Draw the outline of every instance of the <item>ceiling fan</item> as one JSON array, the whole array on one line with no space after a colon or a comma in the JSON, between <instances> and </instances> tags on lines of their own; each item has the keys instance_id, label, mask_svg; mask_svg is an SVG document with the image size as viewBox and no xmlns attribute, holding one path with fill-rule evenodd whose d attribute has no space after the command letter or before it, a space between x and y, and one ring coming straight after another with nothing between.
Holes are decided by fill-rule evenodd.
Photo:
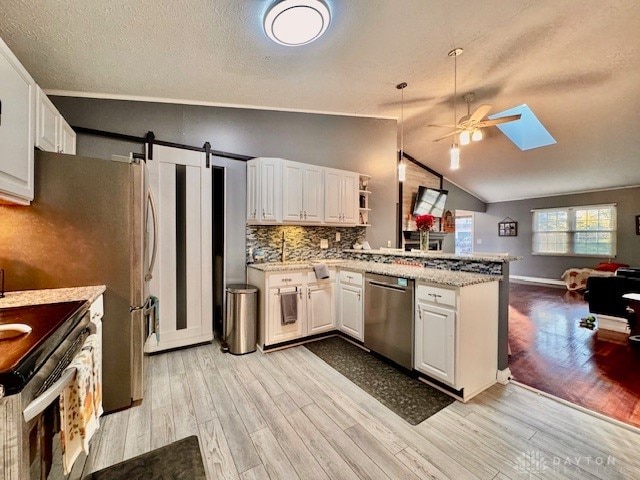
<instances>
[{"instance_id":1,"label":"ceiling fan","mask_svg":"<svg viewBox=\"0 0 640 480\"><path fill-rule=\"evenodd\" d=\"M488 127L519 120L522 116L519 114L506 116L492 120L485 118L492 108L492 105L484 104L479 107L472 113L470 111L470 104L475 98L475 93L466 93L463 98L467 104L467 114L459 119L456 125L429 124L430 127L436 127L451 128L455 130L445 135L434 140L436 142L454 135L459 134L460 144L465 145L469 144L471 140L478 141L483 138L482 129Z\"/></svg>"}]
</instances>

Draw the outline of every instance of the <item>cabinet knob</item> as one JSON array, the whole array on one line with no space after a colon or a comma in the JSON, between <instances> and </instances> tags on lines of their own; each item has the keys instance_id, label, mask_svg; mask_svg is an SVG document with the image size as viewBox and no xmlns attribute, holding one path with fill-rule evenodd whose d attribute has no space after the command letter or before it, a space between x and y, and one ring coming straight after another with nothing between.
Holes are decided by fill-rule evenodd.
<instances>
[{"instance_id":1,"label":"cabinet knob","mask_svg":"<svg viewBox=\"0 0 640 480\"><path fill-rule=\"evenodd\" d=\"M307 218L307 214L305 210L304 212L304 218L306 221Z\"/></svg>"},{"instance_id":2,"label":"cabinet knob","mask_svg":"<svg viewBox=\"0 0 640 480\"><path fill-rule=\"evenodd\" d=\"M262 211L262 215L263 219L267 216L266 215L264 208Z\"/></svg>"},{"instance_id":3,"label":"cabinet knob","mask_svg":"<svg viewBox=\"0 0 640 480\"><path fill-rule=\"evenodd\" d=\"M302 219L303 217L303 213L301 210L299 213L299 218Z\"/></svg>"}]
</instances>

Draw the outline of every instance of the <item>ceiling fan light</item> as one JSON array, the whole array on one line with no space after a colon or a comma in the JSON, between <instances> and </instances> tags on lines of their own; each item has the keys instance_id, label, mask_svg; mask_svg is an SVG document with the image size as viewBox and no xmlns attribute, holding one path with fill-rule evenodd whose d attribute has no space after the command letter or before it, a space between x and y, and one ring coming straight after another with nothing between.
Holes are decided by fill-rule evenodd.
<instances>
[{"instance_id":1,"label":"ceiling fan light","mask_svg":"<svg viewBox=\"0 0 640 480\"><path fill-rule=\"evenodd\" d=\"M471 138L474 142L475 142L479 141L483 139L483 134L481 130L479 129L477 129L473 131Z\"/></svg>"},{"instance_id":2,"label":"ceiling fan light","mask_svg":"<svg viewBox=\"0 0 640 480\"><path fill-rule=\"evenodd\" d=\"M264 18L264 29L268 37L275 42L287 46L301 46L312 42L324 34L328 27L331 19L330 9L322 0L282 0L273 4L267 12Z\"/></svg>"},{"instance_id":3,"label":"ceiling fan light","mask_svg":"<svg viewBox=\"0 0 640 480\"><path fill-rule=\"evenodd\" d=\"M459 137L460 145L467 145L470 143L471 135L470 137L470 132L466 130L465 130L461 132Z\"/></svg>"},{"instance_id":4,"label":"ceiling fan light","mask_svg":"<svg viewBox=\"0 0 640 480\"><path fill-rule=\"evenodd\" d=\"M453 143L450 149L450 169L452 170L456 170L460 168L460 150L457 144Z\"/></svg>"}]
</instances>

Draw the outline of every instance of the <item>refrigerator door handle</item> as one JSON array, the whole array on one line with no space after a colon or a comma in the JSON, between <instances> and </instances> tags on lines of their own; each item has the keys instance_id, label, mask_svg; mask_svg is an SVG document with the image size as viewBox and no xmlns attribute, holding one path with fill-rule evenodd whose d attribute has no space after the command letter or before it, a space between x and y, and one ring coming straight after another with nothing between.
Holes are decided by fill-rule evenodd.
<instances>
[{"instance_id":1,"label":"refrigerator door handle","mask_svg":"<svg viewBox=\"0 0 640 480\"><path fill-rule=\"evenodd\" d=\"M153 221L153 248L149 266L146 274L145 275L145 281L150 281L153 275L152 274L154 267L156 259L157 253L158 239L157 238L158 234L158 230L157 213L155 202L151 189L148 189L147 196L149 203L152 215Z\"/></svg>"}]
</instances>

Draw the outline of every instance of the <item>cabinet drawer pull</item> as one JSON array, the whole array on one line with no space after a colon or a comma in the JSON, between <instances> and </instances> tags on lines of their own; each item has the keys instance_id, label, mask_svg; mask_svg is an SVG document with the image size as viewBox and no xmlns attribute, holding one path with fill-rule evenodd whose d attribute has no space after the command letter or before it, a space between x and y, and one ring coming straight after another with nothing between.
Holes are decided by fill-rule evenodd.
<instances>
[{"instance_id":1,"label":"cabinet drawer pull","mask_svg":"<svg viewBox=\"0 0 640 480\"><path fill-rule=\"evenodd\" d=\"M436 298L441 298L442 296L443 295L433 293L429 293L428 295L433 297Z\"/></svg>"},{"instance_id":2,"label":"cabinet drawer pull","mask_svg":"<svg viewBox=\"0 0 640 480\"><path fill-rule=\"evenodd\" d=\"M305 210L304 212L304 218L306 221L307 218L307 214Z\"/></svg>"},{"instance_id":3,"label":"cabinet drawer pull","mask_svg":"<svg viewBox=\"0 0 640 480\"><path fill-rule=\"evenodd\" d=\"M264 208L262 211L262 215L263 219L266 218L266 214Z\"/></svg>"}]
</instances>

